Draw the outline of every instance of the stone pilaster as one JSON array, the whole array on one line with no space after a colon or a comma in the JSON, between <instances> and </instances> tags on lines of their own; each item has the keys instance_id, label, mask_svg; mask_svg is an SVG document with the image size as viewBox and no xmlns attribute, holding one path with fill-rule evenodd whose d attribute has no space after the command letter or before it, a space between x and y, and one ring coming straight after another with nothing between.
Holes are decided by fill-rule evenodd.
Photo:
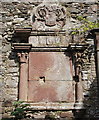
<instances>
[{"instance_id":1,"label":"stone pilaster","mask_svg":"<svg viewBox=\"0 0 99 120\"><path fill-rule=\"evenodd\" d=\"M29 51L31 48L31 44L22 44L18 43L20 44L13 44L13 47L15 51L16 51L19 58L20 68L20 73L19 88L19 100L23 101L27 101L27 97L28 87L28 63L29 57L28 59Z\"/></svg>"},{"instance_id":2,"label":"stone pilaster","mask_svg":"<svg viewBox=\"0 0 99 120\"><path fill-rule=\"evenodd\" d=\"M18 55L20 62L20 76L19 89L19 100L26 101L27 101L27 97L28 83L28 53L24 52L26 53L18 53Z\"/></svg>"},{"instance_id":3,"label":"stone pilaster","mask_svg":"<svg viewBox=\"0 0 99 120\"><path fill-rule=\"evenodd\" d=\"M82 88L81 73L81 61L82 63L81 58L81 53L76 53L75 56L75 102L80 103L78 102L82 102L83 97L82 96L83 93Z\"/></svg>"}]
</instances>

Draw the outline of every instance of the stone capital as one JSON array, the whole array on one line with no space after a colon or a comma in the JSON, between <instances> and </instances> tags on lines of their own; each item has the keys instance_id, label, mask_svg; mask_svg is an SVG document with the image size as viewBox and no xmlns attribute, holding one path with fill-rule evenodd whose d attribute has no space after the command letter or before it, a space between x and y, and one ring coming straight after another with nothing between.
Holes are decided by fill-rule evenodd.
<instances>
[{"instance_id":1,"label":"stone capital","mask_svg":"<svg viewBox=\"0 0 99 120\"><path fill-rule=\"evenodd\" d=\"M20 53L17 53L17 54L19 58L19 62L22 63L27 63L28 61L28 53L26 52L22 53L24 52Z\"/></svg>"}]
</instances>

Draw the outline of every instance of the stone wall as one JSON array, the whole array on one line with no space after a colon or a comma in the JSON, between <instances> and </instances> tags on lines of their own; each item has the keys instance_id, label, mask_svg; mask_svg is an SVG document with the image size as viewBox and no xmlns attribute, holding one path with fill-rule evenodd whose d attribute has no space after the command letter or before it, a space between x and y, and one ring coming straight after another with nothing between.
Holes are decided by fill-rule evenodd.
<instances>
[{"instance_id":1,"label":"stone wall","mask_svg":"<svg viewBox=\"0 0 99 120\"><path fill-rule=\"evenodd\" d=\"M2 104L2 111L0 111L0 114L3 114L3 118L4 117L8 116L9 110L10 109L12 109L12 102L18 100L18 93L19 73L19 66L18 59L16 53L12 51L12 43L15 42L19 42L19 39L13 39L14 31L17 28L31 28L32 26L31 19L31 15L33 8L39 5L43 1L39 0L38 1L34 0L28 0L24 1L20 0L8 1L1 0L0 7L0 48L1 52L0 57L0 63L1 67L0 72L0 104ZM57 2L61 2L59 4L66 8L66 18L65 25L62 29L62 30L66 30L66 40L68 37L68 41L71 41L71 43L79 43L90 44L88 48L84 52L82 56L83 56L83 65L81 73L82 73L82 82L84 98L84 104L87 108L86 113L86 117L95 117L98 115L99 109L97 109L97 85L95 68L94 47L94 39L91 35L87 36L73 35L75 36L70 35L71 29L72 28L78 27L82 24L76 19L77 16L81 16L85 17L91 21L97 21L98 1L93 0L79 1L73 1L69 0L66 2L64 0L60 1ZM65 116L63 112L60 116L62 117L62 115ZM47 43L46 46L49 46L50 43ZM53 1L51 2L56 3L57 1ZM37 46L36 42L34 45ZM63 43L62 45L66 44L67 43ZM53 41L51 44L53 45ZM60 42L56 44L60 44ZM41 44L38 45L41 46Z\"/></svg>"}]
</instances>

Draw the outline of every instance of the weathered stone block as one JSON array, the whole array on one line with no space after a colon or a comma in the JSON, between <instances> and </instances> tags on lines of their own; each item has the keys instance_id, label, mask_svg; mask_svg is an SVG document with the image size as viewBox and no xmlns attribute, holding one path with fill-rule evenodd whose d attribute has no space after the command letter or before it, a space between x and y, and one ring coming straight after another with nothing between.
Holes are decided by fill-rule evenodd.
<instances>
[{"instance_id":1,"label":"weathered stone block","mask_svg":"<svg viewBox=\"0 0 99 120\"><path fill-rule=\"evenodd\" d=\"M17 73L19 70L19 68L15 67L10 67L7 71L7 72L12 73Z\"/></svg>"},{"instance_id":2,"label":"weathered stone block","mask_svg":"<svg viewBox=\"0 0 99 120\"><path fill-rule=\"evenodd\" d=\"M18 94L14 95L9 95L11 94L8 95L7 93L4 97L4 99L8 100L9 101L14 101L18 100Z\"/></svg>"},{"instance_id":3,"label":"weathered stone block","mask_svg":"<svg viewBox=\"0 0 99 120\"><path fill-rule=\"evenodd\" d=\"M69 120L72 120L74 117L72 111L68 111L66 112L61 112L60 115L61 118L65 118Z\"/></svg>"},{"instance_id":4,"label":"weathered stone block","mask_svg":"<svg viewBox=\"0 0 99 120\"><path fill-rule=\"evenodd\" d=\"M2 116L2 118L8 119L6 118L8 118L9 120L10 116L8 113L4 113Z\"/></svg>"},{"instance_id":5,"label":"weathered stone block","mask_svg":"<svg viewBox=\"0 0 99 120\"><path fill-rule=\"evenodd\" d=\"M12 79L13 81L18 82L19 81L19 77L17 77L13 76Z\"/></svg>"},{"instance_id":6,"label":"weathered stone block","mask_svg":"<svg viewBox=\"0 0 99 120\"><path fill-rule=\"evenodd\" d=\"M7 52L11 50L11 45L7 45L2 48L2 52ZM8 37L8 36L7 35L7 37Z\"/></svg>"},{"instance_id":7,"label":"weathered stone block","mask_svg":"<svg viewBox=\"0 0 99 120\"><path fill-rule=\"evenodd\" d=\"M6 88L6 94L11 95L16 95L17 93L17 89L13 88Z\"/></svg>"},{"instance_id":8,"label":"weathered stone block","mask_svg":"<svg viewBox=\"0 0 99 120\"><path fill-rule=\"evenodd\" d=\"M96 14L93 15L89 16L88 15L87 19L92 22L98 21L96 20L98 19Z\"/></svg>"},{"instance_id":9,"label":"weathered stone block","mask_svg":"<svg viewBox=\"0 0 99 120\"><path fill-rule=\"evenodd\" d=\"M18 65L19 64L14 61L16 60L8 60L7 62L10 68L11 67L17 67Z\"/></svg>"},{"instance_id":10,"label":"weathered stone block","mask_svg":"<svg viewBox=\"0 0 99 120\"><path fill-rule=\"evenodd\" d=\"M15 81L10 79L7 79L6 82L6 86L9 88L14 88L18 87L18 82Z\"/></svg>"},{"instance_id":11,"label":"weathered stone block","mask_svg":"<svg viewBox=\"0 0 99 120\"><path fill-rule=\"evenodd\" d=\"M71 8L70 11L72 13L78 14L80 11L78 8Z\"/></svg>"},{"instance_id":12,"label":"weathered stone block","mask_svg":"<svg viewBox=\"0 0 99 120\"><path fill-rule=\"evenodd\" d=\"M4 103L3 101L2 107L11 107L12 105L12 101L5 101Z\"/></svg>"}]
</instances>

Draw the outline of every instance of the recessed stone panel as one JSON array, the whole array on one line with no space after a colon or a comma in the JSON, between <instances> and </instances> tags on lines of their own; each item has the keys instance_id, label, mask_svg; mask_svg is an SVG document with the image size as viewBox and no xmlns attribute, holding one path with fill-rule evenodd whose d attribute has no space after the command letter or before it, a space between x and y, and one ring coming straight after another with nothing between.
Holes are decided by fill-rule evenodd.
<instances>
[{"instance_id":1,"label":"recessed stone panel","mask_svg":"<svg viewBox=\"0 0 99 120\"><path fill-rule=\"evenodd\" d=\"M67 53L61 52L30 52L29 55L29 80L39 80L40 78L41 76L41 78L44 77L45 81L48 80L54 80L52 81L57 80L57 81L60 80L58 81L63 80L72 80L72 73L73 75L71 68L72 70L72 67L70 63L69 57L65 54Z\"/></svg>"},{"instance_id":2,"label":"recessed stone panel","mask_svg":"<svg viewBox=\"0 0 99 120\"><path fill-rule=\"evenodd\" d=\"M28 92L28 101L35 102L61 102L59 101L68 102L73 102L74 100L74 96L73 91L74 93L73 78L72 72L73 66L69 63L71 63L69 59L71 59L70 58L67 53L63 52L30 52L29 55L29 71Z\"/></svg>"}]
</instances>

